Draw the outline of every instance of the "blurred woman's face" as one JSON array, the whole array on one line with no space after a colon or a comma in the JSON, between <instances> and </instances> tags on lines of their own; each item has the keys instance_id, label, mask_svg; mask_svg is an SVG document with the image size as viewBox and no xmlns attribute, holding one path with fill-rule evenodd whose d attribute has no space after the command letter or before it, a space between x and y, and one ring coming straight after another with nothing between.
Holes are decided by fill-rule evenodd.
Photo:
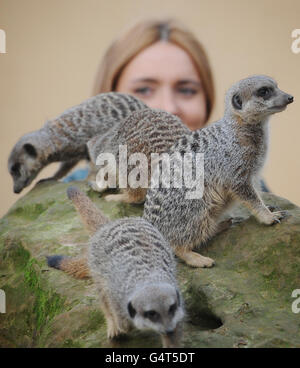
<instances>
[{"instance_id":1,"label":"blurred woman's face","mask_svg":"<svg viewBox=\"0 0 300 368\"><path fill-rule=\"evenodd\" d=\"M207 113L206 106L206 98L201 81L196 68L190 56L181 48L169 42L160 41L150 46L138 54L124 69L120 76L116 87L116 91L131 94L143 100L149 107L161 109L178 116L192 131L205 126Z\"/></svg>"}]
</instances>

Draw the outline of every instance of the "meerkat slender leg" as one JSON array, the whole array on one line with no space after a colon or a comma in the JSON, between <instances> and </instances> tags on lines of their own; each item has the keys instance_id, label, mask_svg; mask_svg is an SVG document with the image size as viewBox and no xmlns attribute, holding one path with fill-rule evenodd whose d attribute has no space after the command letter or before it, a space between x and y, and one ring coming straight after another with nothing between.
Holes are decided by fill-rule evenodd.
<instances>
[{"instance_id":1,"label":"meerkat slender leg","mask_svg":"<svg viewBox=\"0 0 300 368\"><path fill-rule=\"evenodd\" d=\"M113 194L105 196L105 200L109 202L114 201L118 201L126 203L132 203L132 201L129 195L128 196L128 192L122 192L124 193L114 194Z\"/></svg>"},{"instance_id":2,"label":"meerkat slender leg","mask_svg":"<svg viewBox=\"0 0 300 368\"><path fill-rule=\"evenodd\" d=\"M102 310L105 316L107 323L107 335L108 339L112 339L117 336L124 331L121 327L121 324L113 307L113 305L110 301L110 299L108 295L103 293L101 300L101 302Z\"/></svg>"},{"instance_id":3,"label":"meerkat slender leg","mask_svg":"<svg viewBox=\"0 0 300 368\"><path fill-rule=\"evenodd\" d=\"M263 202L258 193L250 184L248 184L238 188L238 190L235 194L239 200L245 204L251 211L260 222L269 225L281 222L279 221L285 216L281 211L271 212L268 208Z\"/></svg>"},{"instance_id":4,"label":"meerkat slender leg","mask_svg":"<svg viewBox=\"0 0 300 368\"><path fill-rule=\"evenodd\" d=\"M211 267L215 264L214 260L208 257L205 257L196 252L180 247L175 248L175 254L189 265L195 267L203 268L207 268ZM232 223L232 219L228 219L219 223L216 232L213 234L216 235L226 230L231 227Z\"/></svg>"},{"instance_id":5,"label":"meerkat slender leg","mask_svg":"<svg viewBox=\"0 0 300 368\"><path fill-rule=\"evenodd\" d=\"M63 162L61 164L57 171L54 175L53 178L56 180L60 179L66 175L79 161L78 159L74 160L71 160Z\"/></svg>"},{"instance_id":6,"label":"meerkat slender leg","mask_svg":"<svg viewBox=\"0 0 300 368\"><path fill-rule=\"evenodd\" d=\"M216 235L224 231L225 231L231 227L233 223L233 221L230 217L230 219L223 221L218 224L217 229L215 233L215 235Z\"/></svg>"},{"instance_id":7,"label":"meerkat slender leg","mask_svg":"<svg viewBox=\"0 0 300 368\"><path fill-rule=\"evenodd\" d=\"M74 160L71 160L62 162L59 167L58 169L52 177L50 177L43 179L39 180L38 184L39 183L40 183L53 180L58 180L65 176L79 161L78 159Z\"/></svg>"},{"instance_id":8,"label":"meerkat slender leg","mask_svg":"<svg viewBox=\"0 0 300 368\"><path fill-rule=\"evenodd\" d=\"M211 267L214 265L215 261L209 257L205 257L195 252L181 247L177 247L176 249L175 247L175 254L189 265L193 267L205 268L206 267Z\"/></svg>"},{"instance_id":9,"label":"meerkat slender leg","mask_svg":"<svg viewBox=\"0 0 300 368\"><path fill-rule=\"evenodd\" d=\"M120 201L126 203L140 203L144 201L145 199L146 193L146 189L142 189L140 190L137 189L133 190L125 190L121 193L119 194L115 194L107 195L105 198L106 201Z\"/></svg>"}]
</instances>

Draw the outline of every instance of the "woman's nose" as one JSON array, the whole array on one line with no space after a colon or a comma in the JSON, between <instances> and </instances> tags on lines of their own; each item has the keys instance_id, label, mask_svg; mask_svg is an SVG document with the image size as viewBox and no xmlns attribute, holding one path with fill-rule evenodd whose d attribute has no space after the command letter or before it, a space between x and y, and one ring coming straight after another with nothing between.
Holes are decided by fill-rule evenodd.
<instances>
[{"instance_id":1,"label":"woman's nose","mask_svg":"<svg viewBox=\"0 0 300 368\"><path fill-rule=\"evenodd\" d=\"M161 109L166 111L170 113L175 115L179 115L179 112L178 103L177 103L175 94L170 90L167 90L162 93L161 99L159 104Z\"/></svg>"}]
</instances>

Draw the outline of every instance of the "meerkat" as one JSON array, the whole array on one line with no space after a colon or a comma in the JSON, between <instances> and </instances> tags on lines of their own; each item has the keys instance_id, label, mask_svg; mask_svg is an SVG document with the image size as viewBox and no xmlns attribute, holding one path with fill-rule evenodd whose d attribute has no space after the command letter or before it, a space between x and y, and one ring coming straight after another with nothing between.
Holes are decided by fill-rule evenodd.
<instances>
[{"instance_id":1,"label":"meerkat","mask_svg":"<svg viewBox=\"0 0 300 368\"><path fill-rule=\"evenodd\" d=\"M39 130L26 134L16 143L11 152L8 161L8 169L13 179L14 185L14 192L19 193L33 181L38 174L44 167L53 162L61 162L59 169L50 179L58 180L64 176L82 159L89 159L86 144L92 137L99 134L103 135L134 111L143 109L147 107L143 102L133 96L115 92L110 92L97 95L88 99L80 104L68 109L54 119L49 121Z\"/></svg>"},{"instance_id":2,"label":"meerkat","mask_svg":"<svg viewBox=\"0 0 300 368\"><path fill-rule=\"evenodd\" d=\"M126 333L133 325L138 329L152 329L161 335L164 347L176 347L179 343L181 332L181 323L184 316L183 302L178 287L175 274L175 263L171 248L156 228L142 218L124 218L114 221L109 221L91 201L86 195L74 187L69 187L67 191L68 196L72 201L92 236L90 240L87 256L74 257L54 256L48 257L48 265L55 268L60 269L77 278L92 277L99 291L102 309L107 320L107 335L110 340L122 333Z\"/></svg>"},{"instance_id":3,"label":"meerkat","mask_svg":"<svg viewBox=\"0 0 300 368\"><path fill-rule=\"evenodd\" d=\"M147 178L144 187L133 188L127 182L127 187L122 189L120 194L112 194L104 197L106 201L120 201L130 203L137 203L144 202L151 177L151 172L155 164L155 160L151 160L152 153L160 154L166 152L182 136L187 135L192 132L183 124L180 118L176 116L161 110L151 108L133 112L128 118L122 121L105 135L93 137L87 144L89 155L92 162L95 166L100 153L113 153L117 163L116 167L108 167L107 172L108 175L116 175L117 171L117 188L119 183L118 180L121 175L127 179L128 174L133 165L119 167L119 147L122 145L127 147L127 161L134 154L139 153L143 153L147 161L146 167L148 167ZM96 191L101 192L105 191L108 187L108 180L103 179L98 181L90 182L91 187Z\"/></svg>"},{"instance_id":4,"label":"meerkat","mask_svg":"<svg viewBox=\"0 0 300 368\"><path fill-rule=\"evenodd\" d=\"M146 199L143 217L158 229L173 248L177 256L190 265L196 267L212 267L215 261L191 250L195 247L207 242L217 232L220 218L230 204L236 200L246 205L258 220L263 224L270 225L278 223L284 215L282 211L272 212L263 202L258 191L258 178L265 162L268 148L268 122L271 115L285 110L286 106L293 102L293 97L279 89L275 80L267 76L259 75L244 79L233 85L226 94L224 117L213 124L180 139L169 151L170 155L177 152L181 157L186 153L192 154L194 165L196 153L204 153L204 189L202 198L196 199L186 199L188 188L184 185L180 188L149 188ZM175 156L171 156L171 164L175 164Z\"/></svg>"}]
</instances>

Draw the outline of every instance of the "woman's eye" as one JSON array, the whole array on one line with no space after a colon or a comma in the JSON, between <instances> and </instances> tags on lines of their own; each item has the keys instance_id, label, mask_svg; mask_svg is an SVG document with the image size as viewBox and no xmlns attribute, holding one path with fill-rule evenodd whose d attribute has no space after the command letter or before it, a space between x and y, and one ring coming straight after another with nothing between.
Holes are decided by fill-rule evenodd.
<instances>
[{"instance_id":1,"label":"woman's eye","mask_svg":"<svg viewBox=\"0 0 300 368\"><path fill-rule=\"evenodd\" d=\"M148 94L149 96L152 91L150 87L139 87L141 88L136 88L134 91L134 93L146 96L147 96Z\"/></svg>"},{"instance_id":2,"label":"woman's eye","mask_svg":"<svg viewBox=\"0 0 300 368\"><path fill-rule=\"evenodd\" d=\"M196 89L192 88L179 88L178 91L180 93L187 96L194 95L198 92Z\"/></svg>"}]
</instances>

